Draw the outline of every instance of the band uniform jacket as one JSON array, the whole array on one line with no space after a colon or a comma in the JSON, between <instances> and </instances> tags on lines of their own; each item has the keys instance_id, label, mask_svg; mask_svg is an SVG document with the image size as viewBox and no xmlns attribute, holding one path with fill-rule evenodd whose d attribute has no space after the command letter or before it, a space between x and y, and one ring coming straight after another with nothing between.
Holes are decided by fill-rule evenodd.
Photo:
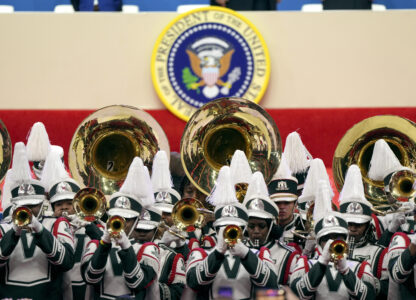
<instances>
[{"instance_id":1,"label":"band uniform jacket","mask_svg":"<svg viewBox=\"0 0 416 300\"><path fill-rule=\"evenodd\" d=\"M270 251L264 247L259 250L253 249L249 250L247 256L243 259L233 255L227 250L224 256L215 249L209 252L200 248L194 249L191 252L187 262L186 275L187 286L196 291L202 291L209 294L209 299L217 299L223 296L231 294L233 299L252 299L255 293L255 288L277 288L277 277L275 273L273 263L271 259Z\"/></svg>"},{"instance_id":2,"label":"band uniform jacket","mask_svg":"<svg viewBox=\"0 0 416 300\"><path fill-rule=\"evenodd\" d=\"M398 232L393 237L388 250L388 261L389 259L388 267L390 275L390 280L394 283L389 285L389 299L416 299L416 287L415 267L416 259L410 255L410 252L408 248L410 244L410 239L408 235L404 233Z\"/></svg>"},{"instance_id":3,"label":"band uniform jacket","mask_svg":"<svg viewBox=\"0 0 416 300\"><path fill-rule=\"evenodd\" d=\"M81 261L81 270L84 280L89 284L93 285L94 291L94 299L116 299L122 297L135 297L135 299L154 299L160 296L154 297L154 292L159 293L157 277L160 265L159 258L159 247L153 243L146 243L141 245L131 240L132 246L126 249L122 249L114 243L110 244L106 244L92 239L87 245Z\"/></svg>"},{"instance_id":4,"label":"band uniform jacket","mask_svg":"<svg viewBox=\"0 0 416 300\"><path fill-rule=\"evenodd\" d=\"M340 274L332 262L330 262L327 267L316 260L309 260L304 256L300 257L290 280L292 290L298 295L300 299L329 299L333 300L344 299L351 299L368 300L375 299L375 285L374 278L371 271L370 265L365 261L361 263L355 261L347 260L349 271L344 275Z\"/></svg>"},{"instance_id":5,"label":"band uniform jacket","mask_svg":"<svg viewBox=\"0 0 416 300\"><path fill-rule=\"evenodd\" d=\"M73 266L74 262L74 241L68 221L64 218L54 218L46 217L40 220L44 228L40 233L31 233L23 229L20 237L14 235L12 224L8 223L4 223L0 224L0 299L7 298L49 299L61 299L61 289L63 272L70 270Z\"/></svg>"},{"instance_id":6,"label":"band uniform jacket","mask_svg":"<svg viewBox=\"0 0 416 300\"><path fill-rule=\"evenodd\" d=\"M388 289L388 282L389 278L388 271L388 262L387 257L388 248L367 242L362 245L354 247L352 251L351 259L360 262L366 261L370 264L375 281L376 294L378 297L378 299L384 299L387 297Z\"/></svg>"},{"instance_id":7,"label":"band uniform jacket","mask_svg":"<svg viewBox=\"0 0 416 300\"><path fill-rule=\"evenodd\" d=\"M184 258L181 253L177 253L172 249L160 243L160 266L161 266L158 278L159 278L160 299L165 300L181 299L181 296L183 292L186 281L185 278L185 263Z\"/></svg>"},{"instance_id":8,"label":"band uniform jacket","mask_svg":"<svg viewBox=\"0 0 416 300\"><path fill-rule=\"evenodd\" d=\"M289 285L289 280L291 275L295 268L297 261L301 254L295 249L284 244L279 241L273 241L270 241L263 246L269 249L271 257L272 262L274 267L277 278L278 285ZM254 248L250 241L246 243L250 248Z\"/></svg>"}]
</instances>

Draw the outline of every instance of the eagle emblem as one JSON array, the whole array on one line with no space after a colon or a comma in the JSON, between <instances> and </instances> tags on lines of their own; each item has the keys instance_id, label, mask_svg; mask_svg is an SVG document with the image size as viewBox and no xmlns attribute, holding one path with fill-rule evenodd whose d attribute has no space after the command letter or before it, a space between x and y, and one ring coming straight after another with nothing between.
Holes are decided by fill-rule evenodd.
<instances>
[{"instance_id":1,"label":"eagle emblem","mask_svg":"<svg viewBox=\"0 0 416 300\"><path fill-rule=\"evenodd\" d=\"M228 41L212 36L199 39L190 45L186 51L189 58L190 64L192 71L186 66L182 71L182 80L188 90L194 90L199 94L201 87L203 95L207 98L212 99L216 98L219 94L228 95L233 83L239 79L241 74L241 68L236 67L229 73L226 82L221 78L228 73L230 66L232 57L235 51L232 45Z\"/></svg>"}]
</instances>

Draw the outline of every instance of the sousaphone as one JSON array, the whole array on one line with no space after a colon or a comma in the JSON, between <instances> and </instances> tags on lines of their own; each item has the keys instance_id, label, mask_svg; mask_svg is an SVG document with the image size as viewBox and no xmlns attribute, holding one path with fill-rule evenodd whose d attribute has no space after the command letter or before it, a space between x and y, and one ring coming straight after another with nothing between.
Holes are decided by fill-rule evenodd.
<instances>
[{"instance_id":1,"label":"sousaphone","mask_svg":"<svg viewBox=\"0 0 416 300\"><path fill-rule=\"evenodd\" d=\"M72 139L69 151L69 167L73 177L85 186L95 188L101 191L107 196L119 190L127 174L130 164L135 156L140 157L145 165L151 170L153 158L158 150L163 150L170 154L169 144L166 135L157 121L150 114L133 106L114 105L97 110L85 119L78 127Z\"/></svg>"},{"instance_id":2,"label":"sousaphone","mask_svg":"<svg viewBox=\"0 0 416 300\"><path fill-rule=\"evenodd\" d=\"M335 184L339 192L343 186L346 173L350 165L357 164L361 171L366 198L375 206L388 206L389 204L384 189L384 182L371 180L368 176L369 165L372 155L375 142L380 139L384 139L388 144L404 167L415 169L416 163L416 123L401 117L392 115L383 115L368 118L356 124L349 129L338 144L333 159L333 171Z\"/></svg>"},{"instance_id":3,"label":"sousaphone","mask_svg":"<svg viewBox=\"0 0 416 300\"><path fill-rule=\"evenodd\" d=\"M0 121L0 183L3 180L10 166L12 157L12 148L11 139L6 127L2 121L1 119Z\"/></svg>"},{"instance_id":4,"label":"sousaphone","mask_svg":"<svg viewBox=\"0 0 416 300\"><path fill-rule=\"evenodd\" d=\"M266 184L270 181L280 163L282 147L280 134L276 124L270 115L262 108L254 102L238 98L220 98L206 104L192 115L184 130L181 141L181 160L186 174L190 180L199 190L208 195L215 184L220 168L225 165L229 165L235 150L241 150L245 152L251 168L253 172L262 171Z\"/></svg>"}]
</instances>

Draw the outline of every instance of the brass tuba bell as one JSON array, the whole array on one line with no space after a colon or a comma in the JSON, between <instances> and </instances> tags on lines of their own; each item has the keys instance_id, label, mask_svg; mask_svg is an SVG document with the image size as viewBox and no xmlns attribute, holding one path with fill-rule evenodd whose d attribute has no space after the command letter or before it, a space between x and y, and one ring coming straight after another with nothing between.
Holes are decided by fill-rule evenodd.
<instances>
[{"instance_id":1,"label":"brass tuba bell","mask_svg":"<svg viewBox=\"0 0 416 300\"><path fill-rule=\"evenodd\" d=\"M32 221L32 216L33 216L32 212L28 207L24 206L20 206L15 209L14 210L12 214L12 221L16 226L21 228L26 226L30 224Z\"/></svg>"},{"instance_id":2,"label":"brass tuba bell","mask_svg":"<svg viewBox=\"0 0 416 300\"><path fill-rule=\"evenodd\" d=\"M12 148L11 139L6 127L0 118L0 183L1 183L7 172L10 166L12 157Z\"/></svg>"},{"instance_id":3,"label":"brass tuba bell","mask_svg":"<svg viewBox=\"0 0 416 300\"><path fill-rule=\"evenodd\" d=\"M86 186L96 188L102 191L105 195L109 195L117 191L126 177L130 164L135 156L140 157L145 165L150 169L154 156L159 149L170 153L168 140L162 128L152 116L144 111L131 106L113 105L97 110L85 119L78 127L71 141L68 158L70 171L74 179Z\"/></svg>"},{"instance_id":4,"label":"brass tuba bell","mask_svg":"<svg viewBox=\"0 0 416 300\"><path fill-rule=\"evenodd\" d=\"M229 165L232 157L236 150L244 151L253 172L259 171L263 173L266 183L270 181L280 163L282 147L280 134L276 124L270 115L262 108L254 102L238 98L221 98L208 103L195 112L191 117L184 130L181 141L181 159L184 170L190 181L204 194L208 195L215 184L220 168L225 165Z\"/></svg>"},{"instance_id":5,"label":"brass tuba bell","mask_svg":"<svg viewBox=\"0 0 416 300\"><path fill-rule=\"evenodd\" d=\"M401 165L414 169L416 165L416 123L401 117L392 115L382 115L368 118L356 124L349 129L338 144L333 159L333 167L334 181L338 191L341 191L344 181L346 172L350 165L357 164L362 173L365 194L366 198L375 206L381 207L389 204L384 188L384 182L371 180L368 176L369 166L375 142L380 139L384 139L388 144L399 160Z\"/></svg>"},{"instance_id":6,"label":"brass tuba bell","mask_svg":"<svg viewBox=\"0 0 416 300\"><path fill-rule=\"evenodd\" d=\"M104 194L98 190L94 188L84 188L77 192L73 200L73 206L76 213L79 218L91 222L100 219L104 214L106 210L107 206L107 202Z\"/></svg>"}]
</instances>

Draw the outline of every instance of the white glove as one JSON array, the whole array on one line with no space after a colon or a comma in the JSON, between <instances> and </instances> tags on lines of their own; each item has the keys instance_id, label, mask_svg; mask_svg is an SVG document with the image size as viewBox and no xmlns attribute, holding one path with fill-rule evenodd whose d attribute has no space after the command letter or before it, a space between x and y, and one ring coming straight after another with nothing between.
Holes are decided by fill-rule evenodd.
<instances>
[{"instance_id":1,"label":"white glove","mask_svg":"<svg viewBox=\"0 0 416 300\"><path fill-rule=\"evenodd\" d=\"M108 231L106 230L105 229L104 233L101 238L102 241L107 244L111 244L111 237Z\"/></svg>"},{"instance_id":2,"label":"white glove","mask_svg":"<svg viewBox=\"0 0 416 300\"><path fill-rule=\"evenodd\" d=\"M407 236L409 237L412 244L416 245L416 234L412 234Z\"/></svg>"},{"instance_id":3,"label":"white glove","mask_svg":"<svg viewBox=\"0 0 416 300\"><path fill-rule=\"evenodd\" d=\"M235 247L230 248L230 253L235 256L237 256L241 258L245 258L247 255L249 251L249 248L244 244L240 241L233 246Z\"/></svg>"},{"instance_id":4,"label":"white glove","mask_svg":"<svg viewBox=\"0 0 416 300\"><path fill-rule=\"evenodd\" d=\"M126 234L123 230L120 234L120 235L116 240L116 242L123 250L129 248L131 245L131 243Z\"/></svg>"},{"instance_id":5,"label":"white glove","mask_svg":"<svg viewBox=\"0 0 416 300\"><path fill-rule=\"evenodd\" d=\"M389 224L388 227L388 231L392 233L395 233L399 228L402 224L406 223L406 217L404 213L402 212L398 213L393 214L393 218Z\"/></svg>"},{"instance_id":6,"label":"white glove","mask_svg":"<svg viewBox=\"0 0 416 300\"><path fill-rule=\"evenodd\" d=\"M28 225L28 227L33 231L31 232L39 233L43 230L43 226L38 220L35 216L32 216L32 219L31 224Z\"/></svg>"},{"instance_id":7,"label":"white glove","mask_svg":"<svg viewBox=\"0 0 416 300\"><path fill-rule=\"evenodd\" d=\"M13 228L15 235L16 236L20 236L21 234L21 232L22 228L13 223Z\"/></svg>"},{"instance_id":8,"label":"white glove","mask_svg":"<svg viewBox=\"0 0 416 300\"><path fill-rule=\"evenodd\" d=\"M223 254L226 252L228 245L225 243L223 235L225 227L221 227L217 235L217 242L215 248L217 251Z\"/></svg>"},{"instance_id":9,"label":"white glove","mask_svg":"<svg viewBox=\"0 0 416 300\"><path fill-rule=\"evenodd\" d=\"M70 223L74 229L74 231L76 231L83 227L91 223L89 222L81 219L76 215L68 215L67 217L70 221Z\"/></svg>"},{"instance_id":10,"label":"white glove","mask_svg":"<svg viewBox=\"0 0 416 300\"><path fill-rule=\"evenodd\" d=\"M305 248L304 246L303 252L302 254L308 257L310 257L314 252L316 244L316 240L315 239L307 238L305 244Z\"/></svg>"},{"instance_id":11,"label":"white glove","mask_svg":"<svg viewBox=\"0 0 416 300\"><path fill-rule=\"evenodd\" d=\"M161 237L160 243L162 243L168 246L170 246L174 241L177 247L184 245L184 240L183 240L166 230L163 234L162 239Z\"/></svg>"},{"instance_id":12,"label":"white glove","mask_svg":"<svg viewBox=\"0 0 416 300\"><path fill-rule=\"evenodd\" d=\"M331 239L327 241L321 255L319 256L318 261L320 263L324 265L328 265L329 262L331 258L331 254L329 249L331 244L334 241Z\"/></svg>"},{"instance_id":13,"label":"white glove","mask_svg":"<svg viewBox=\"0 0 416 300\"><path fill-rule=\"evenodd\" d=\"M337 261L336 266L336 267L341 274L346 274L348 272L349 268L347 264L347 260L345 257Z\"/></svg>"}]
</instances>

